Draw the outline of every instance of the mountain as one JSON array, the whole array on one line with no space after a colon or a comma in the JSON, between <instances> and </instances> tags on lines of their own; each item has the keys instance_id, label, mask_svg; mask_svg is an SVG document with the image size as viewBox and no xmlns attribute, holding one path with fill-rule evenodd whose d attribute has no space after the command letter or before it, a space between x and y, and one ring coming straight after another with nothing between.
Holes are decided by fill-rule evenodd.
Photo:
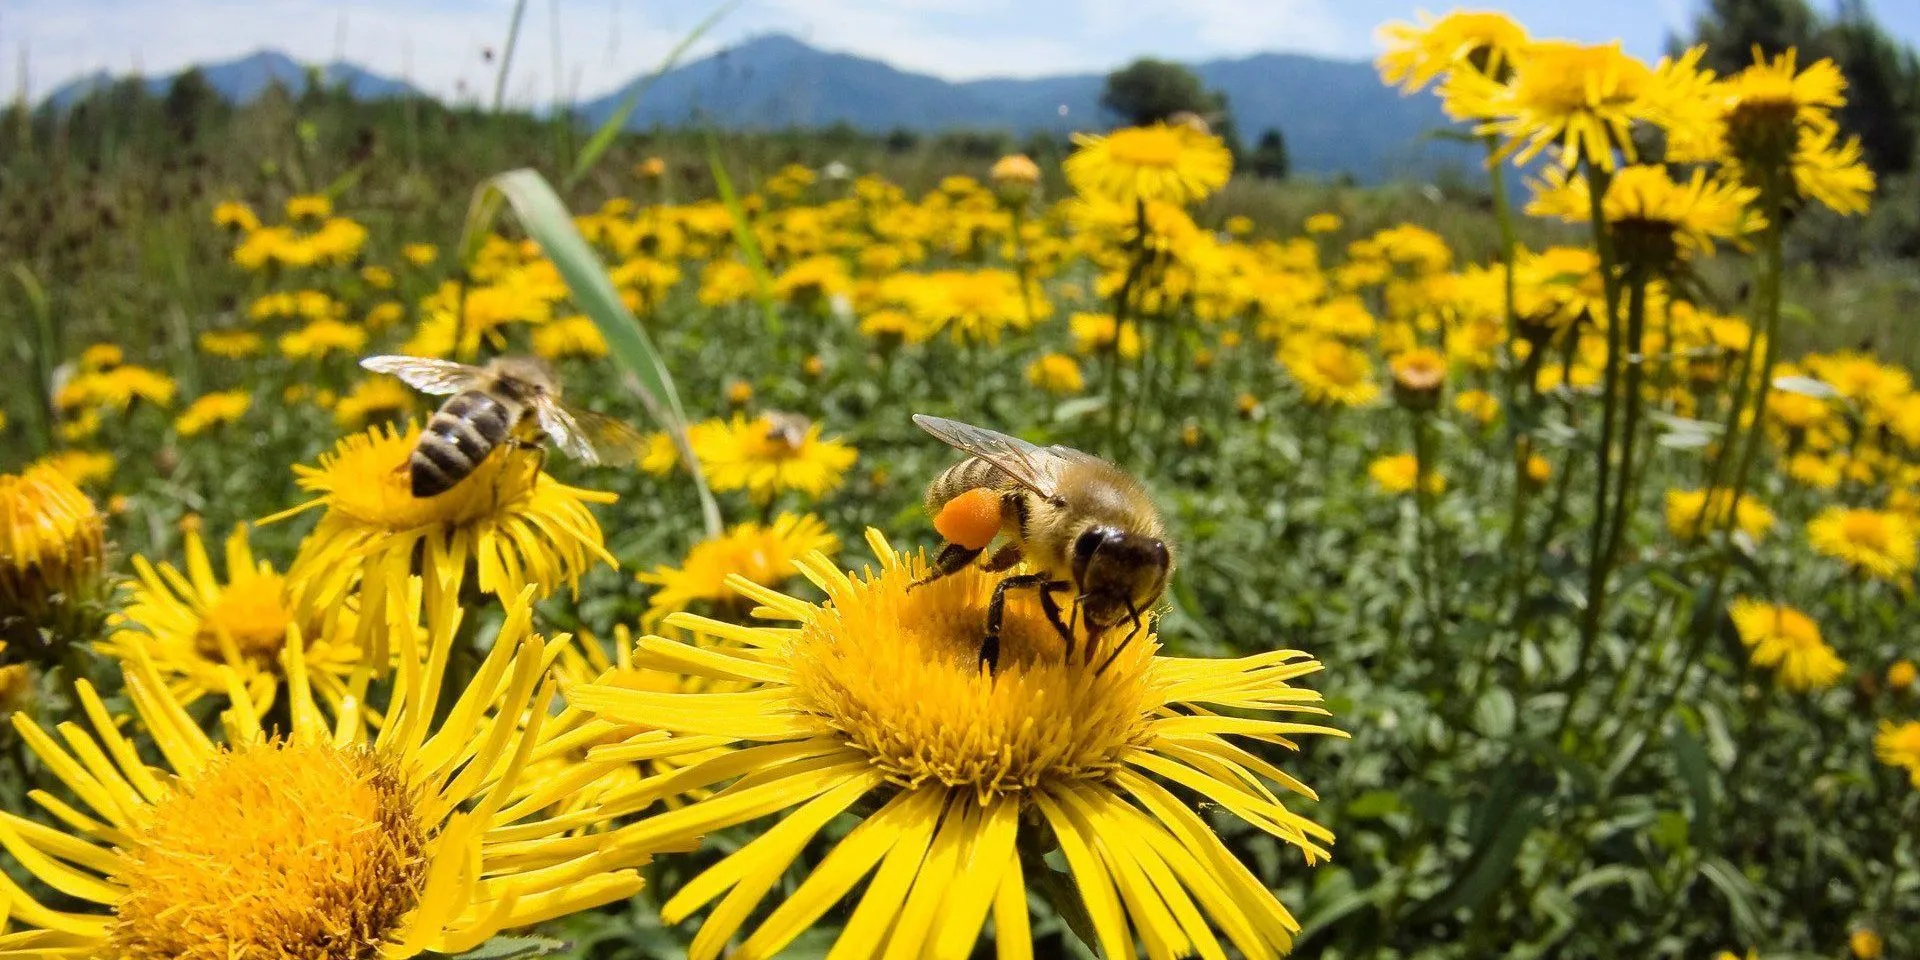
<instances>
[{"instance_id":1,"label":"mountain","mask_svg":"<svg viewBox=\"0 0 1920 960\"><path fill-rule=\"evenodd\" d=\"M276 80L296 95L305 91L309 68L278 51L262 50L234 60L201 65L200 69L213 89L230 102L243 103L258 97ZM351 95L360 99L381 99L414 95L420 92L409 83L374 73L349 62L338 61L318 67L322 86L344 86ZM98 89L111 85L119 79L102 70L61 85L43 101L56 109L65 109ZM163 97L171 85L173 76L145 79L149 93Z\"/></svg>"},{"instance_id":2,"label":"mountain","mask_svg":"<svg viewBox=\"0 0 1920 960\"><path fill-rule=\"evenodd\" d=\"M726 129L790 129L846 124L875 134L900 128L925 133L954 129L1003 130L1019 134L1103 129L1111 124L1098 105L1104 74L952 82L862 57L819 50L787 35L769 33L664 73L648 88L627 124L630 129L710 124ZM1264 54L1192 64L1207 85L1227 93L1242 136L1250 142L1268 127L1283 131L1295 171L1320 177L1347 174L1363 182L1431 176L1444 167L1476 170L1476 154L1461 144L1427 138L1426 132L1448 125L1433 97L1403 97L1380 83L1370 64L1290 54ZM263 50L241 58L200 67L213 88L235 103L251 100L277 80L296 94L304 89L309 70L281 52ZM410 84L337 61L319 69L325 84L344 85L356 97L371 99L419 94ZM642 76L614 93L576 105L576 115L594 127L613 114L624 96L647 81ZM116 78L97 72L64 85L46 100L62 109ZM171 77L145 81L156 95L164 95Z\"/></svg>"},{"instance_id":3,"label":"mountain","mask_svg":"<svg viewBox=\"0 0 1920 960\"><path fill-rule=\"evenodd\" d=\"M845 124L874 133L900 128L921 132L963 128L1055 133L1104 128L1110 121L1097 104L1105 75L1085 74L1026 79L990 79L955 83L853 55L817 50L787 35L765 35L662 74L648 89L628 123L630 130L707 123L729 129L774 129ZM1290 54L1264 54L1192 64L1208 86L1227 93L1241 133L1250 140L1269 126L1283 131L1297 172L1328 176L1346 173L1366 182L1432 173L1444 164L1472 170L1474 154L1457 144L1430 140L1423 134L1448 123L1432 97L1402 97L1381 83L1370 64ZM641 77L625 88L578 106L586 123L597 125L613 113L627 93L646 81Z\"/></svg>"}]
</instances>

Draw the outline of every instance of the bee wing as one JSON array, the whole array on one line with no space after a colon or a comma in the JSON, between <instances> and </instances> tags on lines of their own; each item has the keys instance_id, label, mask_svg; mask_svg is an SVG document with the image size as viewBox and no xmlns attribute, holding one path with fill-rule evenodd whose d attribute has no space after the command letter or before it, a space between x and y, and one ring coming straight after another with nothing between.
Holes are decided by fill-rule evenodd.
<instances>
[{"instance_id":1,"label":"bee wing","mask_svg":"<svg viewBox=\"0 0 1920 960\"><path fill-rule=\"evenodd\" d=\"M444 395L457 393L476 386L483 373L481 369L452 361L396 355L382 355L363 359L360 364L365 370L394 375L418 391L432 395Z\"/></svg>"},{"instance_id":2,"label":"bee wing","mask_svg":"<svg viewBox=\"0 0 1920 960\"><path fill-rule=\"evenodd\" d=\"M565 454L584 463L615 465L628 463L638 458L646 440L640 433L621 420L591 411L569 407L547 397L534 402L533 411L541 428Z\"/></svg>"},{"instance_id":3,"label":"bee wing","mask_svg":"<svg viewBox=\"0 0 1920 960\"><path fill-rule=\"evenodd\" d=\"M1062 453L1085 456L1064 447L1042 448L1026 441L991 430L948 419L916 414L912 418L922 429L956 449L994 465L1020 484L1047 498L1056 496L1059 467L1070 458Z\"/></svg>"}]
</instances>

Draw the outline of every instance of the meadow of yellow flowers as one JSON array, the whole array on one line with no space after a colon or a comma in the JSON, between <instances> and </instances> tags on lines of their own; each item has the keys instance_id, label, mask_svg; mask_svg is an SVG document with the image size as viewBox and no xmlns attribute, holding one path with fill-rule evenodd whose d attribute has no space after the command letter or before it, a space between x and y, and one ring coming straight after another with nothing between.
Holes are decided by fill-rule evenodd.
<instances>
[{"instance_id":1,"label":"meadow of yellow flowers","mask_svg":"<svg viewBox=\"0 0 1920 960\"><path fill-rule=\"evenodd\" d=\"M882 177L786 165L741 192L676 202L662 162L637 165L622 196L567 217L536 173L503 177L430 233L398 229L370 183L219 198L196 209L227 259L181 266L231 303L98 343L41 342L37 381L9 388L10 442L39 454L0 479L0 894L0 958L1067 957L1909 956L1920 949L1920 702L1911 616L1920 525L1920 396L1908 372L1858 352L1794 355L1781 346L1783 240L1804 211L1865 212L1875 181L1834 119L1847 83L1831 62L1765 57L1732 77L1703 72L1698 49L1647 65L1611 45L1534 38L1501 14L1457 13L1384 28L1383 82L1437 95L1492 170L1496 256L1467 261L1429 223L1357 231L1340 208L1286 223L1215 215L1233 158L1199 117L1082 136L1057 172L1016 154L914 194ZM976 565L923 584L940 541L920 505L924 486L961 456L911 424L929 412L1106 457L1144 482L1171 532L1176 572L1153 617L1063 639L1036 596L1010 593L997 664L978 657L990 600L1011 571ZM357 365L372 353L482 362L509 353L544 357L573 402L638 424L629 464L588 466L523 434L442 495L414 497L405 465L437 400ZM1740 298L1702 278L1705 263L1742 279Z\"/></svg>"}]
</instances>

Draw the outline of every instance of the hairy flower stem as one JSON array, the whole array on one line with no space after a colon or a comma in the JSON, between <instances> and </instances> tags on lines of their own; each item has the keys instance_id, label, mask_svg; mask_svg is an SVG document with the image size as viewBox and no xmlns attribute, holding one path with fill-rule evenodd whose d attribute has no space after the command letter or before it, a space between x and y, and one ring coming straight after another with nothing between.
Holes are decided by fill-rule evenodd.
<instances>
[{"instance_id":1,"label":"hairy flower stem","mask_svg":"<svg viewBox=\"0 0 1920 960\"><path fill-rule=\"evenodd\" d=\"M1134 286L1140 281L1148 262L1147 232L1148 228L1144 202L1136 200L1136 236L1131 246L1131 261L1121 285L1115 293L1112 310L1114 326L1107 386L1107 435L1105 449L1110 456L1117 456L1121 435L1121 422L1122 405L1119 392L1120 345Z\"/></svg>"},{"instance_id":2,"label":"hairy flower stem","mask_svg":"<svg viewBox=\"0 0 1920 960\"><path fill-rule=\"evenodd\" d=\"M1619 314L1619 288L1612 240L1604 217L1603 202L1609 178L1604 168L1588 163L1591 222L1605 290L1607 346L1605 364L1602 420L1596 462L1597 472L1588 550L1589 564L1585 604L1580 622L1580 637L1574 671L1567 685L1568 695L1555 728L1555 739L1564 734L1573 716L1573 709L1590 670L1593 652L1604 621L1607 571L1607 510L1613 472L1613 451L1620 396L1620 371L1623 338Z\"/></svg>"},{"instance_id":3,"label":"hairy flower stem","mask_svg":"<svg viewBox=\"0 0 1920 960\"><path fill-rule=\"evenodd\" d=\"M1439 580L1433 493L1431 487L1434 475L1434 455L1431 426L1426 412L1415 412L1411 418L1416 464L1415 495L1416 517L1416 551L1420 570L1421 592L1428 616L1432 641L1439 645L1447 615L1444 596Z\"/></svg>"}]
</instances>

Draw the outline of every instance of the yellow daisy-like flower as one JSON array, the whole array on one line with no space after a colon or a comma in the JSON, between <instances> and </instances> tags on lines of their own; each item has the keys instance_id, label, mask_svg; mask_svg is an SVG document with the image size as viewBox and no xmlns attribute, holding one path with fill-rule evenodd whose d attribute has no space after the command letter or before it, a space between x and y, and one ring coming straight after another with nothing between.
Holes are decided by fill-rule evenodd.
<instances>
[{"instance_id":1,"label":"yellow daisy-like flower","mask_svg":"<svg viewBox=\"0 0 1920 960\"><path fill-rule=\"evenodd\" d=\"M1317 405L1355 407L1370 404L1379 396L1380 386L1374 381L1372 361L1362 351L1330 338L1314 338L1281 351L1280 359L1310 402Z\"/></svg>"},{"instance_id":2,"label":"yellow daisy-like flower","mask_svg":"<svg viewBox=\"0 0 1920 960\"><path fill-rule=\"evenodd\" d=\"M1142 347L1137 325L1133 323L1117 324L1112 314L1081 312L1069 317L1069 327L1077 350L1083 354L1103 353L1117 351L1121 358L1131 360L1139 357Z\"/></svg>"},{"instance_id":3,"label":"yellow daisy-like flower","mask_svg":"<svg viewBox=\"0 0 1920 960\"><path fill-rule=\"evenodd\" d=\"M1732 491L1725 489L1708 490L1668 490L1664 500L1666 524L1671 535L1682 542L1693 543L1705 532L1720 530L1726 526L1732 504ZM1775 524L1774 513L1750 495L1744 495L1738 502L1735 527L1756 541L1763 537Z\"/></svg>"},{"instance_id":4,"label":"yellow daisy-like flower","mask_svg":"<svg viewBox=\"0 0 1920 960\"><path fill-rule=\"evenodd\" d=\"M1908 772L1914 787L1920 790L1920 721L1907 721L1896 725L1889 721L1882 721L1874 741L1876 757L1884 764L1904 769Z\"/></svg>"},{"instance_id":5,"label":"yellow daisy-like flower","mask_svg":"<svg viewBox=\"0 0 1920 960\"><path fill-rule=\"evenodd\" d=\"M601 815L621 815L691 789L720 788L716 794L619 830L620 844L649 849L790 810L777 824L679 889L662 910L675 923L725 894L690 945L692 958L716 958L801 851L831 821L866 801L870 811L729 955L741 958L773 957L872 874L837 942L848 955L969 957L990 914L1002 957L1031 955L1027 895L1031 871L1055 869L1018 852L1043 834L1058 843L1104 956L1131 957L1136 933L1152 956L1224 955L1223 939L1247 957L1270 958L1286 950L1298 923L1170 785L1192 793L1299 849L1310 863L1325 857L1328 831L1286 807L1268 784L1311 798L1311 790L1270 762L1226 738L1241 735L1292 748L1294 736L1341 732L1273 714L1324 715L1319 694L1289 683L1320 668L1302 652L1281 650L1233 661L1162 657L1146 624L1080 642L1071 657L1030 592L1008 597L998 668L983 669L977 654L989 597L1003 576L973 567L910 590L927 568L923 558L898 555L877 532L868 534L881 568L850 576L817 554L801 562L802 571L830 598L817 606L736 579L735 585L792 627L742 627L679 614L668 623L734 643L722 650L648 637L640 649L653 660L749 686L729 693L653 693L594 683L569 690L572 705L610 721L650 723L696 744L741 744L731 753L606 798Z\"/></svg>"},{"instance_id":6,"label":"yellow daisy-like flower","mask_svg":"<svg viewBox=\"0 0 1920 960\"><path fill-rule=\"evenodd\" d=\"M1504 83L1475 71L1452 71L1442 91L1447 111L1458 119L1478 121L1475 132L1501 138L1500 156L1524 165L1551 146L1560 148L1559 163L1569 168L1586 161L1610 170L1616 165L1616 153L1635 158L1631 132L1636 122L1658 122L1671 116L1671 105L1702 94L1700 78L1693 71L1702 49L1652 69L1623 51L1620 41L1593 45L1562 41L1543 41L1529 44L1515 54L1513 78Z\"/></svg>"},{"instance_id":7,"label":"yellow daisy-like flower","mask_svg":"<svg viewBox=\"0 0 1920 960\"><path fill-rule=\"evenodd\" d=\"M1516 53L1530 43L1526 30L1506 14L1489 11L1456 10L1436 19L1423 11L1417 14L1419 23L1391 22L1380 28L1376 38L1386 49L1375 62L1383 81L1408 93L1417 92L1443 75L1462 67L1498 80L1504 77Z\"/></svg>"},{"instance_id":8,"label":"yellow daisy-like flower","mask_svg":"<svg viewBox=\"0 0 1920 960\"><path fill-rule=\"evenodd\" d=\"M1491 393L1481 390L1463 391L1455 397L1453 406L1458 412L1483 425L1490 423L1500 414L1500 402Z\"/></svg>"},{"instance_id":9,"label":"yellow daisy-like flower","mask_svg":"<svg viewBox=\"0 0 1920 960\"><path fill-rule=\"evenodd\" d=\"M257 215L247 203L229 200L218 203L213 209L211 219L215 226L242 232L252 231L261 225Z\"/></svg>"},{"instance_id":10,"label":"yellow daisy-like flower","mask_svg":"<svg viewBox=\"0 0 1920 960\"><path fill-rule=\"evenodd\" d=\"M1058 353L1048 353L1034 360L1026 369L1026 378L1030 384L1051 394L1060 395L1078 394L1085 389L1085 381L1078 363L1070 356Z\"/></svg>"},{"instance_id":11,"label":"yellow daisy-like flower","mask_svg":"<svg viewBox=\"0 0 1920 960\"><path fill-rule=\"evenodd\" d=\"M284 679L282 649L293 638L303 638L308 680L336 715L353 692L347 680L363 658L355 645L331 641L352 632L326 628L326 620L340 612L324 611L297 619L287 579L268 562L254 558L245 525L233 530L225 543L226 584L218 580L198 530L187 530L185 542L186 573L167 563L156 566L142 555L132 558L137 577L127 607L109 621L116 632L98 647L101 653L124 660L148 658L168 684L169 695L184 706L225 691L231 678L239 680L258 709L269 710Z\"/></svg>"},{"instance_id":12,"label":"yellow daisy-like flower","mask_svg":"<svg viewBox=\"0 0 1920 960\"><path fill-rule=\"evenodd\" d=\"M1799 198L1817 202L1841 214L1860 214L1867 212L1870 197L1876 188L1876 176L1865 161L1861 144L1857 137L1840 138L1835 131L1802 132L1792 157L1790 170L1794 188Z\"/></svg>"},{"instance_id":13,"label":"yellow daisy-like flower","mask_svg":"<svg viewBox=\"0 0 1920 960\"><path fill-rule=\"evenodd\" d=\"M115 366L106 370L82 373L66 383L56 395L56 406L63 410L72 410L84 407L101 407L125 412L136 398L161 407L170 406L177 390L177 384L166 375L148 368L128 364Z\"/></svg>"},{"instance_id":14,"label":"yellow daisy-like flower","mask_svg":"<svg viewBox=\"0 0 1920 960\"><path fill-rule=\"evenodd\" d=\"M419 394L395 378L386 376L373 376L360 381L335 403L333 411L336 424L346 430L357 430L379 421L399 419L411 414L418 403Z\"/></svg>"},{"instance_id":15,"label":"yellow daisy-like flower","mask_svg":"<svg viewBox=\"0 0 1920 960\"><path fill-rule=\"evenodd\" d=\"M34 465L49 467L66 477L75 484L85 486L102 484L113 475L117 464L113 455L102 451L84 450L66 450L50 454L35 461Z\"/></svg>"},{"instance_id":16,"label":"yellow daisy-like flower","mask_svg":"<svg viewBox=\"0 0 1920 960\"><path fill-rule=\"evenodd\" d=\"M249 409L252 395L246 390L233 390L203 395L188 406L175 421L175 429L182 438L196 436L217 425L237 422Z\"/></svg>"},{"instance_id":17,"label":"yellow daisy-like flower","mask_svg":"<svg viewBox=\"0 0 1920 960\"><path fill-rule=\"evenodd\" d=\"M1910 659L1901 659L1890 665L1886 674L1887 686L1896 693L1904 693L1911 689L1920 677L1920 666Z\"/></svg>"},{"instance_id":18,"label":"yellow daisy-like flower","mask_svg":"<svg viewBox=\"0 0 1920 960\"><path fill-rule=\"evenodd\" d=\"M1884 952L1884 939L1872 928L1860 927L1851 931L1848 940L1850 953L1857 960L1880 960Z\"/></svg>"},{"instance_id":19,"label":"yellow daisy-like flower","mask_svg":"<svg viewBox=\"0 0 1920 960\"><path fill-rule=\"evenodd\" d=\"M1824 689L1833 685L1845 671L1845 665L1822 639L1817 624L1799 610L1743 597L1735 600L1730 609L1730 616L1755 665L1776 670L1776 684L1785 689L1803 692Z\"/></svg>"},{"instance_id":20,"label":"yellow daisy-like flower","mask_svg":"<svg viewBox=\"0 0 1920 960\"><path fill-rule=\"evenodd\" d=\"M417 572L424 580L430 608L441 595L457 595L472 564L480 591L509 598L531 585L541 597L564 585L577 588L578 578L597 562L619 566L605 548L601 528L586 505L613 503L616 495L563 485L543 472L538 453L506 446L483 459L471 475L443 494L423 499L412 496L407 462L421 431L411 422L404 428L386 425L344 438L314 466L295 466L299 485L317 498L262 521L271 522L318 507L326 510L290 567L297 616L307 616L339 606L357 581L361 590L359 643L377 667L387 662L384 604L403 601L408 575Z\"/></svg>"},{"instance_id":21,"label":"yellow daisy-like flower","mask_svg":"<svg viewBox=\"0 0 1920 960\"><path fill-rule=\"evenodd\" d=\"M1368 467L1369 478L1384 492L1396 495L1408 494L1414 491L1418 482L1418 460L1413 454L1396 454L1376 458ZM1446 484L1445 476L1432 472L1427 478L1426 487L1428 494L1438 494L1445 491Z\"/></svg>"},{"instance_id":22,"label":"yellow daisy-like flower","mask_svg":"<svg viewBox=\"0 0 1920 960\"><path fill-rule=\"evenodd\" d=\"M228 359L242 359L259 353L263 345L263 338L255 332L242 330L232 331L209 330L200 333L196 341L203 352Z\"/></svg>"},{"instance_id":23,"label":"yellow daisy-like flower","mask_svg":"<svg viewBox=\"0 0 1920 960\"><path fill-rule=\"evenodd\" d=\"M53 607L94 595L100 582L105 550L104 518L94 503L64 474L50 466L37 465L19 474L0 475L0 622L21 616L37 621Z\"/></svg>"},{"instance_id":24,"label":"yellow daisy-like flower","mask_svg":"<svg viewBox=\"0 0 1920 960\"><path fill-rule=\"evenodd\" d=\"M145 759L87 681L76 683L76 698L95 730L63 724L66 749L23 713L12 720L27 745L79 798L79 807L38 795L69 831L0 812L0 843L24 869L64 895L57 905L43 904L0 872L0 899L25 929L0 937L0 957L114 957L123 960L225 960L242 957L332 960L462 953L498 933L626 898L642 886L634 869L646 860L629 846L622 864L597 851L570 851L563 840L576 821L543 813L557 798L546 785L525 781L529 760L540 744L555 683L541 680L549 646L530 632L525 596L515 604L478 673L435 729L440 677L411 667L400 673L377 736L354 702L330 726L315 705L299 643L285 646L290 728L282 734L262 730L263 711L233 679L223 743L204 734L147 660L128 663L126 690L142 729L165 758L164 768ZM402 664L444 663L455 640L452 626L432 632L423 651L412 629L394 630L406 643ZM460 611L447 608L428 620L456 624Z\"/></svg>"},{"instance_id":25,"label":"yellow daisy-like flower","mask_svg":"<svg viewBox=\"0 0 1920 960\"><path fill-rule=\"evenodd\" d=\"M292 360L317 359L333 353L358 354L366 344L368 333L364 327L329 318L322 318L311 322L300 330L281 336L279 346L283 355Z\"/></svg>"},{"instance_id":26,"label":"yellow daisy-like flower","mask_svg":"<svg viewBox=\"0 0 1920 960\"><path fill-rule=\"evenodd\" d=\"M1833 506L1824 510L1809 523L1807 530L1809 541L1816 552L1839 560L1855 570L1887 581L1896 581L1912 573L1916 563L1916 532L1909 520L1898 513Z\"/></svg>"},{"instance_id":27,"label":"yellow daisy-like flower","mask_svg":"<svg viewBox=\"0 0 1920 960\"><path fill-rule=\"evenodd\" d=\"M1608 184L1603 201L1603 215L1616 237L1624 263L1659 271L1694 255L1711 255L1717 240L1733 240L1764 223L1749 209L1759 192L1753 188L1709 178L1704 170L1696 169L1687 181L1674 181L1662 165L1635 165L1619 170Z\"/></svg>"},{"instance_id":28,"label":"yellow daisy-like flower","mask_svg":"<svg viewBox=\"0 0 1920 960\"><path fill-rule=\"evenodd\" d=\"M590 318L583 315L572 315L535 328L530 337L534 353L549 359L578 358L592 359L607 356L608 347L598 327Z\"/></svg>"},{"instance_id":29,"label":"yellow daisy-like flower","mask_svg":"<svg viewBox=\"0 0 1920 960\"><path fill-rule=\"evenodd\" d=\"M1228 183L1233 159L1220 138L1186 124L1157 123L1149 126L1124 128L1103 136L1074 133L1073 140L1078 149L1064 162L1064 172L1074 189L1089 199L1120 203L1131 209L1136 202L1164 202L1183 206L1203 199Z\"/></svg>"},{"instance_id":30,"label":"yellow daisy-like flower","mask_svg":"<svg viewBox=\"0 0 1920 960\"><path fill-rule=\"evenodd\" d=\"M401 249L402 255L409 263L416 267L424 267L434 262L438 257L438 248L431 243L406 243Z\"/></svg>"},{"instance_id":31,"label":"yellow daisy-like flower","mask_svg":"<svg viewBox=\"0 0 1920 960\"><path fill-rule=\"evenodd\" d=\"M714 491L746 490L756 501L766 502L784 491L795 491L816 500L839 486L858 455L853 447L838 440L821 438L821 425L790 416L749 418L736 413L730 422L708 422L690 433L690 440Z\"/></svg>"},{"instance_id":32,"label":"yellow daisy-like flower","mask_svg":"<svg viewBox=\"0 0 1920 960\"><path fill-rule=\"evenodd\" d=\"M815 552L830 555L839 549L839 541L816 515L781 514L771 524L745 523L734 526L718 538L694 545L680 567L659 566L649 573L636 574L636 580L659 586L649 599L642 625L651 630L667 615L688 610L696 603L742 599L729 582L736 576L766 587L777 587L796 574L799 559Z\"/></svg>"},{"instance_id":33,"label":"yellow daisy-like flower","mask_svg":"<svg viewBox=\"0 0 1920 960\"><path fill-rule=\"evenodd\" d=\"M332 216L334 208L331 199L324 195L307 194L290 197L285 204L286 217L290 220L310 220L319 221Z\"/></svg>"}]
</instances>

